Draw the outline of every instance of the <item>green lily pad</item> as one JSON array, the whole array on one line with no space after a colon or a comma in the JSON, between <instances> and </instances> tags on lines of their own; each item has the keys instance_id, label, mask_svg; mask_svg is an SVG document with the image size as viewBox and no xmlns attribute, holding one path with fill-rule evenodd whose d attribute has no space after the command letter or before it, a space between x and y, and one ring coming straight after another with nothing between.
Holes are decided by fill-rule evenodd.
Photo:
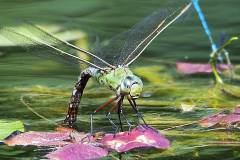
<instances>
[{"instance_id":1,"label":"green lily pad","mask_svg":"<svg viewBox=\"0 0 240 160\"><path fill-rule=\"evenodd\" d=\"M11 121L11 122L4 120L0 120L0 140L2 140L8 136L13 132L19 130L17 131L22 131L23 133L24 129L24 125L23 122L19 121Z\"/></svg>"}]
</instances>

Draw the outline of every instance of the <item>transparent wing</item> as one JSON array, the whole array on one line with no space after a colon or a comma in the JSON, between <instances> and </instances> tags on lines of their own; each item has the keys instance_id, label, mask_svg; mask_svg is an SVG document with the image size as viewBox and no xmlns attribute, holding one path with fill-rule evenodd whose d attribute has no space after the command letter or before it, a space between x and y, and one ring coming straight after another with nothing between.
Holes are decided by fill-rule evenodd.
<instances>
[{"instance_id":1,"label":"transparent wing","mask_svg":"<svg viewBox=\"0 0 240 160\"><path fill-rule=\"evenodd\" d=\"M121 65L125 65L127 66L131 64L135 59L141 55L141 54L150 43L162 32L171 24L175 21L190 8L191 4L190 2L189 4L188 4L182 8L175 10L166 9L155 12L141 21L135 25L129 30L116 36L109 41L108 42L105 47L102 48L102 52L106 55L115 55L115 56L112 63L116 66Z\"/></svg>"},{"instance_id":2,"label":"transparent wing","mask_svg":"<svg viewBox=\"0 0 240 160\"><path fill-rule=\"evenodd\" d=\"M175 21L190 8L191 4L191 3L182 8L172 12L170 15L163 16L164 18L161 17L162 13L160 12L155 13L145 19L134 27L134 29L129 33L130 38L126 41L124 46L121 51L121 56L118 63L122 65L126 65L127 66L134 62L141 54L152 41L170 25Z\"/></svg>"},{"instance_id":3,"label":"transparent wing","mask_svg":"<svg viewBox=\"0 0 240 160\"><path fill-rule=\"evenodd\" d=\"M118 64L118 60L120 57L121 50L123 46L127 39L128 32L124 32L115 36L109 40L101 42L101 44L98 40L92 48L97 55L99 55L106 60L112 64L114 64L116 67ZM96 60L95 63L101 66Z\"/></svg>"},{"instance_id":4,"label":"transparent wing","mask_svg":"<svg viewBox=\"0 0 240 160\"><path fill-rule=\"evenodd\" d=\"M31 51L30 52L35 54L39 56L49 55L50 52L52 57L53 54L58 55L53 57L59 59L57 56L60 56L64 59L70 62L78 61L89 65L96 68L103 69L102 67L77 56L76 55L77 50L86 54L96 61L98 61L103 64L105 64L101 66L107 66L112 68L113 66L108 63L97 56L81 48L79 48L71 44L56 37L36 26L30 23L25 23L21 24L21 29L18 29L10 27L1 27L0 30L0 34L9 40L18 45L28 50L31 49Z\"/></svg>"}]
</instances>

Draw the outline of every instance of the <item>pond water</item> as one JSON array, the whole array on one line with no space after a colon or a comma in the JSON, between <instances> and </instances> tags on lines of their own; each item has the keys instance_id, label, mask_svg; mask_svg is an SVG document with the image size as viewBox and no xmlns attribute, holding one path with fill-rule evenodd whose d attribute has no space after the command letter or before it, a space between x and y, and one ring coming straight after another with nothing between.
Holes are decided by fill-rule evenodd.
<instances>
[{"instance_id":1,"label":"pond water","mask_svg":"<svg viewBox=\"0 0 240 160\"><path fill-rule=\"evenodd\" d=\"M123 159L166 159L170 160L177 159L240 159L240 153L239 143L231 144L221 144L217 142L240 142L239 129L226 130L222 129L208 129L201 127L194 122L212 114L225 110L232 110L235 106L240 104L239 69L240 57L238 53L240 49L239 40L232 44L227 49L235 67L235 71L233 76L228 72L221 74L225 85L215 85L213 74L203 75L183 75L176 72L175 65L177 61L197 62L208 63L211 50L209 42L193 8L188 15L170 27L154 41L138 60L130 68L135 74L142 78L144 85L143 95L137 100L140 112L144 115L145 121L151 126L158 129L162 133L171 141L171 146L168 150L142 149L132 151L123 155ZM17 47L1 46L0 59L0 119L9 121L20 120L24 122L29 130L44 131L53 131L57 124L64 120L67 109L67 105L72 89L80 71L79 67L50 59L42 58L24 52ZM86 35L72 41L75 45L91 48L97 36L101 40L105 40L127 29L147 15L163 6L167 6L170 2L156 0L142 1L134 0L130 2L126 0L120 1L103 0L81 1L73 0L31 1L25 0L20 2L16 1L11 2L5 1L0 2L1 11L0 17L1 25L11 25L9 19L20 18L25 18L45 26L60 26L59 34L68 30L80 30ZM205 13L216 43L223 32L227 38L234 36L239 36L239 8L240 2L236 0L213 0L209 1L204 0L200 2ZM90 132L89 114L114 95L111 92L99 86L94 80L90 80L84 92L79 113L77 124L78 130L85 132ZM40 159L50 150L45 148L23 147L8 147L0 144L0 159ZM113 132L111 125L105 116L106 109L94 117L94 132L100 131ZM124 100L124 113L130 119L137 120L128 103ZM106 159L117 159L118 155L113 152ZM187 126L164 130L170 127L192 123ZM31 111L32 109L49 120L42 119ZM64 38L68 39L69 35Z\"/></svg>"}]
</instances>

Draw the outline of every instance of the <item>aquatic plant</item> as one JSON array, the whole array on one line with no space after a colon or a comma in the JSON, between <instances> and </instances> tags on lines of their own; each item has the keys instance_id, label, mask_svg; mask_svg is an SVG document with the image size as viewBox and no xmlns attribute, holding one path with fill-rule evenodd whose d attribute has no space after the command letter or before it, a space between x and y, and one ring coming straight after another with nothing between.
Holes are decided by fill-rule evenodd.
<instances>
[{"instance_id":1,"label":"aquatic plant","mask_svg":"<svg viewBox=\"0 0 240 160\"><path fill-rule=\"evenodd\" d=\"M223 52L226 56L228 63L229 61L228 65L231 65L230 60L228 56L228 52L224 49L233 42L232 41L236 40L239 38L237 37L233 37L229 39L226 43L219 47L218 48L213 39L212 34L208 26L207 22L199 4L198 0L192 0L193 4L194 7L197 12L202 25L206 34L207 35L210 42L212 51L210 55L210 62L212 69L212 71L214 75L216 82L217 83L223 84L223 80L221 78L218 73L218 69L219 63L218 65L218 60L221 59L222 54Z\"/></svg>"}]
</instances>

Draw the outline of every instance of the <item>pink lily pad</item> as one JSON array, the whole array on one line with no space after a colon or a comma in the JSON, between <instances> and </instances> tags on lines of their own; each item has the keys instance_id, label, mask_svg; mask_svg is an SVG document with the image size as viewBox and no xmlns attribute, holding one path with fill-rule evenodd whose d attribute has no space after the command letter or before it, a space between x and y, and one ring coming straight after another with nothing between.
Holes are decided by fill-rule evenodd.
<instances>
[{"instance_id":1,"label":"pink lily pad","mask_svg":"<svg viewBox=\"0 0 240 160\"><path fill-rule=\"evenodd\" d=\"M104 135L99 133L93 136L88 136L88 134L78 132L72 129L60 128L55 132L41 132L31 131L12 136L4 141L4 143L10 146L20 145L25 146L29 145L33 146L60 147L59 149L46 155L47 158L52 159L59 159L57 160L66 159L76 160L93 159L98 159L102 157L107 156L108 152L107 149L112 149L118 152L124 152L128 151L132 149L146 147L153 147L161 149L166 149L170 147L170 141L161 134L156 130L147 126L142 125L135 128L130 132L122 132L115 135L111 134Z\"/></svg>"},{"instance_id":2,"label":"pink lily pad","mask_svg":"<svg viewBox=\"0 0 240 160\"><path fill-rule=\"evenodd\" d=\"M26 146L30 145L35 146L63 146L71 143L80 142L86 138L87 136L88 135L82 132L78 132L75 130L71 128L62 127L58 127L56 132L47 132L29 131L30 132L21 133L17 135L13 135L8 138L4 141L4 143L10 146L20 145L22 146ZM94 141L94 139L92 136L87 138L87 141Z\"/></svg>"},{"instance_id":3,"label":"pink lily pad","mask_svg":"<svg viewBox=\"0 0 240 160\"><path fill-rule=\"evenodd\" d=\"M225 125L223 124L229 125L239 122L240 122L240 115L238 114L231 114L224 116L219 123Z\"/></svg>"},{"instance_id":4,"label":"pink lily pad","mask_svg":"<svg viewBox=\"0 0 240 160\"><path fill-rule=\"evenodd\" d=\"M212 115L203 119L199 121L198 120L199 125L201 125L203 127L212 127L219 123L226 115L227 114L219 113L218 114Z\"/></svg>"},{"instance_id":5,"label":"pink lily pad","mask_svg":"<svg viewBox=\"0 0 240 160\"><path fill-rule=\"evenodd\" d=\"M66 132L70 133L76 131L75 129L61 126L57 127L55 130L58 132Z\"/></svg>"},{"instance_id":6,"label":"pink lily pad","mask_svg":"<svg viewBox=\"0 0 240 160\"><path fill-rule=\"evenodd\" d=\"M235 106L237 107L235 108L233 113L238 114L240 114L240 105L237 105L239 106Z\"/></svg>"},{"instance_id":7,"label":"pink lily pad","mask_svg":"<svg viewBox=\"0 0 240 160\"><path fill-rule=\"evenodd\" d=\"M227 127L237 123L240 122L240 106L236 106L236 107L233 112L229 114L220 113L213 115L212 115L208 117L198 121L199 125L201 125L203 127L212 127L218 124L220 126Z\"/></svg>"},{"instance_id":8,"label":"pink lily pad","mask_svg":"<svg viewBox=\"0 0 240 160\"><path fill-rule=\"evenodd\" d=\"M147 126L138 126L131 131L129 132L122 132L115 134L117 135L109 134L105 135L100 141L103 145L110 149L116 150L118 152L124 152L128 151L132 149L146 147L154 147L160 149L166 149L170 147L170 143L169 140L164 137L164 136L154 129Z\"/></svg>"},{"instance_id":9,"label":"pink lily pad","mask_svg":"<svg viewBox=\"0 0 240 160\"><path fill-rule=\"evenodd\" d=\"M176 69L179 73L186 74L194 74L203 73L207 74L212 73L212 69L210 64L191 63L179 62L177 63L176 64ZM217 68L219 72L226 70L228 70L232 68L232 66L225 64L219 64Z\"/></svg>"},{"instance_id":10,"label":"pink lily pad","mask_svg":"<svg viewBox=\"0 0 240 160\"><path fill-rule=\"evenodd\" d=\"M31 131L23 133L22 133L5 140L4 143L10 146L20 145L25 146L29 145L38 146L61 146L69 144L71 139L70 137L70 133L66 132L42 132Z\"/></svg>"},{"instance_id":11,"label":"pink lily pad","mask_svg":"<svg viewBox=\"0 0 240 160\"><path fill-rule=\"evenodd\" d=\"M90 144L76 143L72 143L74 144L70 144L59 149L46 155L47 158L54 160L86 160L99 159L103 157L107 156L108 152L107 150L99 147L94 146Z\"/></svg>"}]
</instances>

